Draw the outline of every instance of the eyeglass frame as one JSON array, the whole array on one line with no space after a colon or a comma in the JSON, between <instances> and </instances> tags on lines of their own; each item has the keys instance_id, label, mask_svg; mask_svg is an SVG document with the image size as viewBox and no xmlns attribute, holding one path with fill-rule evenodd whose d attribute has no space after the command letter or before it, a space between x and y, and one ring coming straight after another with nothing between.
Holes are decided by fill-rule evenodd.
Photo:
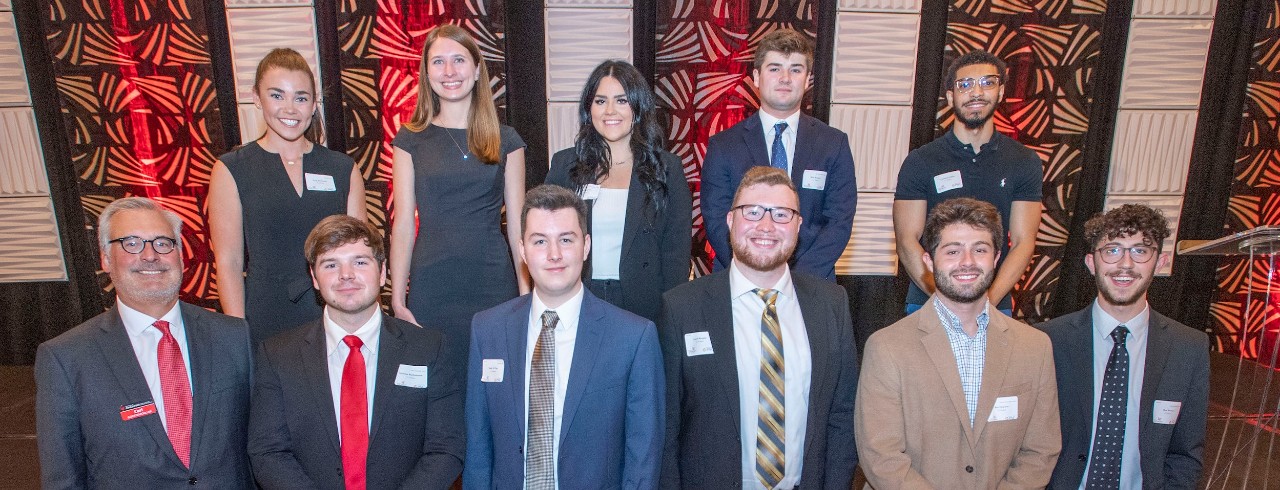
<instances>
[{"instance_id":1,"label":"eyeglass frame","mask_svg":"<svg viewBox=\"0 0 1280 490\"><path fill-rule=\"evenodd\" d=\"M763 213L759 218L755 219L750 218L743 210L746 208L757 207L764 213L768 215L771 221L776 224L787 224L794 220L800 214L798 210L782 206L768 207L756 204L742 204L731 209L734 211L738 211L747 221L758 222L765 218ZM772 212L776 210L782 210L791 212L793 216L785 221L780 221Z\"/></svg>"},{"instance_id":2,"label":"eyeglass frame","mask_svg":"<svg viewBox=\"0 0 1280 490\"><path fill-rule=\"evenodd\" d=\"M1121 262L1126 253L1134 263L1147 263L1160 254L1158 247L1147 245L1138 245L1127 247L1115 245L1101 247L1094 250L1093 254L1099 258L1103 263L1114 264ZM1111 261L1107 260L1108 255L1102 251L1110 249L1119 249L1125 251L1115 256L1115 260ZM1139 259L1140 255L1134 254L1134 249L1146 249L1152 252L1143 259Z\"/></svg>"},{"instance_id":3,"label":"eyeglass frame","mask_svg":"<svg viewBox=\"0 0 1280 490\"><path fill-rule=\"evenodd\" d=\"M144 251L149 243L153 251L160 255L166 255L176 250L180 242L178 239L166 236L159 236L152 239L143 239L135 235L131 235L110 240L106 243L120 243L122 250L127 253L134 255L139 255ZM135 239L141 240L142 245L136 251L130 251L124 241ZM173 242L168 251L162 251L156 247L156 241L165 240Z\"/></svg>"},{"instance_id":4,"label":"eyeglass frame","mask_svg":"<svg viewBox=\"0 0 1280 490\"><path fill-rule=\"evenodd\" d=\"M1003 76L996 74L991 75L986 75L976 78L969 77L953 80L951 84L951 88L961 93L970 93L979 88L983 91L992 90L997 88L1003 84ZM966 81L975 83L970 89L965 89L959 86L961 82L966 82ZM990 87L983 87L982 84L985 81L995 81Z\"/></svg>"}]
</instances>

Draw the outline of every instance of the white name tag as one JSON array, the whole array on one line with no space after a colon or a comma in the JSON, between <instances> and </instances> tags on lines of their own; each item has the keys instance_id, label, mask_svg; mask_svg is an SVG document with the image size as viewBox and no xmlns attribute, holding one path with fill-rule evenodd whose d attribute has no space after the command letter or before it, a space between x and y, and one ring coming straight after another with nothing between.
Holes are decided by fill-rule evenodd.
<instances>
[{"instance_id":1,"label":"white name tag","mask_svg":"<svg viewBox=\"0 0 1280 490\"><path fill-rule=\"evenodd\" d=\"M991 413L987 422L992 422L1014 420L1018 419L1018 400L1017 396L1009 396L1007 397L998 397L995 402Z\"/></svg>"},{"instance_id":2,"label":"white name tag","mask_svg":"<svg viewBox=\"0 0 1280 490\"><path fill-rule=\"evenodd\" d=\"M428 366L420 366L400 364L394 383L395 385L413 388L428 388Z\"/></svg>"},{"instance_id":3,"label":"white name tag","mask_svg":"<svg viewBox=\"0 0 1280 490\"><path fill-rule=\"evenodd\" d=\"M503 382L505 361L502 359L482 359L482 365L481 382Z\"/></svg>"},{"instance_id":4,"label":"white name tag","mask_svg":"<svg viewBox=\"0 0 1280 490\"><path fill-rule=\"evenodd\" d=\"M1153 423L1160 424L1170 425L1176 423L1179 415L1182 403L1177 401L1172 401L1156 400L1154 404L1153 417Z\"/></svg>"},{"instance_id":5,"label":"white name tag","mask_svg":"<svg viewBox=\"0 0 1280 490\"><path fill-rule=\"evenodd\" d=\"M318 191L336 191L336 186L333 176L328 175L305 173L304 177L306 188L307 190Z\"/></svg>"},{"instance_id":6,"label":"white name tag","mask_svg":"<svg viewBox=\"0 0 1280 490\"><path fill-rule=\"evenodd\" d=\"M686 355L691 356L708 355L714 353L712 344L708 332L704 332L685 333L684 337L686 346Z\"/></svg>"},{"instance_id":7,"label":"white name tag","mask_svg":"<svg viewBox=\"0 0 1280 490\"><path fill-rule=\"evenodd\" d=\"M936 193L940 194L955 189L962 188L963 186L962 176L959 170L953 171L938 175L934 177Z\"/></svg>"},{"instance_id":8,"label":"white name tag","mask_svg":"<svg viewBox=\"0 0 1280 490\"><path fill-rule=\"evenodd\" d=\"M594 200L599 198L600 192L601 187L597 184L588 184L582 187L581 194L581 199L586 200Z\"/></svg>"},{"instance_id":9,"label":"white name tag","mask_svg":"<svg viewBox=\"0 0 1280 490\"><path fill-rule=\"evenodd\" d=\"M827 172L815 170L805 170L802 179L802 187L806 189L823 190L825 189L825 183L827 176Z\"/></svg>"}]
</instances>

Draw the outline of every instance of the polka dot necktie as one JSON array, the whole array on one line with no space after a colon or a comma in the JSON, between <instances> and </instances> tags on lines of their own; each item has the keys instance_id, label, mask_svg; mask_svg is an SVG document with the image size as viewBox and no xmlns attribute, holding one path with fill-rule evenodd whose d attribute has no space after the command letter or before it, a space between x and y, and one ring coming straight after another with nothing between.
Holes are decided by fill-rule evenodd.
<instances>
[{"instance_id":1,"label":"polka dot necktie","mask_svg":"<svg viewBox=\"0 0 1280 490\"><path fill-rule=\"evenodd\" d=\"M1119 489L1123 445L1126 426L1129 370L1129 356L1125 343L1129 331L1123 324L1115 328L1111 334L1114 344L1106 366L1097 416L1097 421L1086 489Z\"/></svg>"},{"instance_id":2,"label":"polka dot necktie","mask_svg":"<svg viewBox=\"0 0 1280 490\"><path fill-rule=\"evenodd\" d=\"M770 166L774 168L778 168L784 171L787 171L787 157L783 140L783 134L789 125L784 121L780 121L774 125L775 135L771 148L771 157Z\"/></svg>"}]
</instances>

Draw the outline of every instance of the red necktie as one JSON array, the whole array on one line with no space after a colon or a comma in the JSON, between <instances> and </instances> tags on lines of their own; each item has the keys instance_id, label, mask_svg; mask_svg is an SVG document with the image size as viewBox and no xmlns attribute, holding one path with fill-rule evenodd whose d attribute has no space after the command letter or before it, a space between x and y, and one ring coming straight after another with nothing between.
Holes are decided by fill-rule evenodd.
<instances>
[{"instance_id":1,"label":"red necktie","mask_svg":"<svg viewBox=\"0 0 1280 490\"><path fill-rule=\"evenodd\" d=\"M340 417L342 465L346 490L364 490L366 486L366 463L368 447L368 413L365 362L360 349L364 342L354 335L347 335L342 341L350 347L350 352L345 363L342 376L340 394L341 413Z\"/></svg>"},{"instance_id":2,"label":"red necktie","mask_svg":"<svg viewBox=\"0 0 1280 490\"><path fill-rule=\"evenodd\" d=\"M152 324L162 333L157 349L157 356L167 432L172 445L182 463L189 468L192 408L192 399L189 380L181 350L175 338L171 335L169 321L158 320Z\"/></svg>"}]
</instances>

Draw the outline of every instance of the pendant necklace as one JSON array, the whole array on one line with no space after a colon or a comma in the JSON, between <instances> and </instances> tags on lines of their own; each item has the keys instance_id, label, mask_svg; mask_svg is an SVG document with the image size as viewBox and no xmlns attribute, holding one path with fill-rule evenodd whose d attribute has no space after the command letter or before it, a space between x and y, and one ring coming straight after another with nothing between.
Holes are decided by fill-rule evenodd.
<instances>
[{"instance_id":1,"label":"pendant necklace","mask_svg":"<svg viewBox=\"0 0 1280 490\"><path fill-rule=\"evenodd\" d=\"M463 159L465 160L469 158L468 152L463 150L449 130L449 128L441 127L449 138L453 143L460 153Z\"/></svg>"}]
</instances>

